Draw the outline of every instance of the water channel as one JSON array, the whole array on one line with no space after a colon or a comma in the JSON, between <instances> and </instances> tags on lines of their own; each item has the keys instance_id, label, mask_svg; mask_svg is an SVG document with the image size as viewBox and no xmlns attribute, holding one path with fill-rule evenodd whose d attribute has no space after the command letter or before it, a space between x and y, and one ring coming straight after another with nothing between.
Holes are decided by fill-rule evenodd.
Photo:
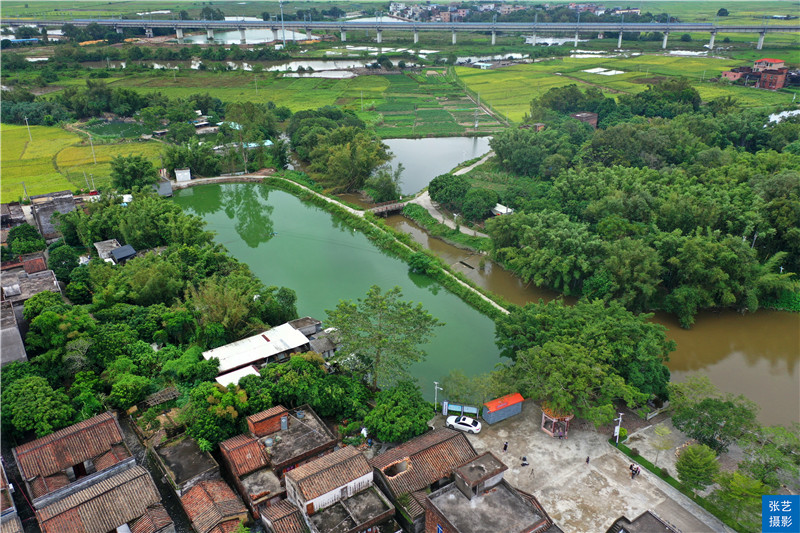
<instances>
[{"instance_id":1,"label":"water channel","mask_svg":"<svg viewBox=\"0 0 800 533\"><path fill-rule=\"evenodd\" d=\"M325 319L325 309L332 309L340 299L361 298L373 283L385 288L400 285L406 299L421 302L428 311L446 323L426 349L430 357L412 367L412 374L418 378L426 396L433 397L432 381L446 375L453 368L472 375L489 371L501 360L494 342L493 322L423 276L409 274L406 264L377 250L364 236L336 222L331 215L286 193L255 184L205 185L177 192L176 203L202 217L217 235L217 241L226 246L234 256L246 263L266 284L289 286L297 292L299 313ZM763 407L759 418L766 424L789 424L800 419L800 368L800 315L781 312L763 311L745 316L734 312L702 313L691 330L682 330L670 316L656 316L656 320L669 328L669 336L679 344L668 363L676 381L692 373L705 373L723 391L745 394ZM481 271L478 257L433 238L402 216L389 218L389 224L408 233L480 284L516 304L558 297L556 293L524 285L520 280L489 260Z\"/></svg>"}]
</instances>

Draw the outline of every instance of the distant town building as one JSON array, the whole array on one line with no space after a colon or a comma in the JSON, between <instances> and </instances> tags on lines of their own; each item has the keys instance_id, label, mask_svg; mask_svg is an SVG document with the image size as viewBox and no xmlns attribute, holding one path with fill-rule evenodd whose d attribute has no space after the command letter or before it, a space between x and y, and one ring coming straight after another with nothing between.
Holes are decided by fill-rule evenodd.
<instances>
[{"instance_id":1,"label":"distant town building","mask_svg":"<svg viewBox=\"0 0 800 533\"><path fill-rule=\"evenodd\" d=\"M761 71L761 75L755 87L772 90L777 90L782 88L786 85L786 81L788 69L784 68L779 69L770 69Z\"/></svg>"},{"instance_id":2,"label":"distant town building","mask_svg":"<svg viewBox=\"0 0 800 533\"><path fill-rule=\"evenodd\" d=\"M753 67L735 67L728 71L722 72L721 76L726 79L735 82L742 80L746 86L752 81L754 87L772 90L777 90L785 87L789 78L789 72L783 60L771 58L763 58L754 62Z\"/></svg>"}]
</instances>

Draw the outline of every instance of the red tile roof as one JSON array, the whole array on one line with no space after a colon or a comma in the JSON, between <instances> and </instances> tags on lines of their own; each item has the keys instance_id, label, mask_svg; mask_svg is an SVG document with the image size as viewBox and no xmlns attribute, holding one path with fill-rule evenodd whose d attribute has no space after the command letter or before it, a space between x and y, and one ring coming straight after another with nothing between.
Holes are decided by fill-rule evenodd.
<instances>
[{"instance_id":1,"label":"red tile roof","mask_svg":"<svg viewBox=\"0 0 800 533\"><path fill-rule=\"evenodd\" d=\"M767 62L774 63L783 62L785 61L781 59L769 58L763 58L755 61L757 62L755 63L762 62Z\"/></svg>"},{"instance_id":2,"label":"red tile roof","mask_svg":"<svg viewBox=\"0 0 800 533\"><path fill-rule=\"evenodd\" d=\"M229 486L223 480L211 480L201 482L187 490L181 498L181 502L195 530L201 533L209 533L214 530L226 531L228 521L234 521L237 526L240 518L244 518L248 514L242 502Z\"/></svg>"},{"instance_id":3,"label":"red tile roof","mask_svg":"<svg viewBox=\"0 0 800 533\"><path fill-rule=\"evenodd\" d=\"M263 446L253 437L249 435L243 434L224 441L220 445L220 451L227 460L232 469L235 476L240 477L260 469L268 466L268 462L263 450Z\"/></svg>"},{"instance_id":4,"label":"red tile roof","mask_svg":"<svg viewBox=\"0 0 800 533\"><path fill-rule=\"evenodd\" d=\"M143 516L131 523L130 528L132 533L157 533L161 531L172 523L172 521L163 505L159 503L147 509Z\"/></svg>"},{"instance_id":5,"label":"red tile roof","mask_svg":"<svg viewBox=\"0 0 800 533\"><path fill-rule=\"evenodd\" d=\"M122 443L123 439L117 420L109 411L55 432L47 436L22 445L13 450L23 478L30 481L39 476L46 477L63 471L67 468L102 455L111 450L113 445ZM123 445L122 449L126 457L131 455ZM47 487L49 493L54 489ZM123 452L118 450L119 455Z\"/></svg>"},{"instance_id":6,"label":"red tile roof","mask_svg":"<svg viewBox=\"0 0 800 533\"><path fill-rule=\"evenodd\" d=\"M271 523L271 530L275 533L304 533L308 532L299 509L292 504L287 500L281 500L279 503L268 506L261 506L260 511L261 515Z\"/></svg>"},{"instance_id":7,"label":"red tile roof","mask_svg":"<svg viewBox=\"0 0 800 533\"><path fill-rule=\"evenodd\" d=\"M40 509L36 514L43 533L105 533L142 516L149 507L159 503L161 498L147 470L140 466L135 466L113 476L94 483L89 486Z\"/></svg>"},{"instance_id":8,"label":"red tile roof","mask_svg":"<svg viewBox=\"0 0 800 533\"><path fill-rule=\"evenodd\" d=\"M287 412L286 408L280 405L247 417L247 421L255 423L261 421L274 416L280 414Z\"/></svg>"},{"instance_id":9,"label":"red tile roof","mask_svg":"<svg viewBox=\"0 0 800 533\"><path fill-rule=\"evenodd\" d=\"M287 479L291 479L297 486L305 501L311 500L372 472L372 468L364 456L355 448L350 445L323 457L302 465L286 474Z\"/></svg>"},{"instance_id":10,"label":"red tile roof","mask_svg":"<svg viewBox=\"0 0 800 533\"><path fill-rule=\"evenodd\" d=\"M484 404L490 413L525 401L521 394L517 393L512 393L488 402Z\"/></svg>"},{"instance_id":11,"label":"red tile roof","mask_svg":"<svg viewBox=\"0 0 800 533\"><path fill-rule=\"evenodd\" d=\"M422 435L373 458L369 463L375 468L381 471L388 485L396 496L424 489L439 479L451 475L454 469L471 459L478 456L464 434L447 428L441 428ZM402 461L407 461L406 470L392 476L386 475L385 471L388 467Z\"/></svg>"}]
</instances>

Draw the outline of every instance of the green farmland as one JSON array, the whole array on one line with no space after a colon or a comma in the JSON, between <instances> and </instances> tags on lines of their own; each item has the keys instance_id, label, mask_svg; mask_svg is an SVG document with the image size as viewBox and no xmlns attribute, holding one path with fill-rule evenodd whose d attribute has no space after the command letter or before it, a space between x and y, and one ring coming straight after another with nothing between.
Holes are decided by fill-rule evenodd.
<instances>
[{"instance_id":1,"label":"green farmland","mask_svg":"<svg viewBox=\"0 0 800 533\"><path fill-rule=\"evenodd\" d=\"M158 165L162 144L157 142L112 144L95 144L94 149L97 164L93 159L91 146L79 135L57 127L30 126L32 142L24 126L1 124L0 129L2 180L0 195L2 202L15 201L24 196L23 180L29 196L67 189L73 190L86 187L84 172L88 176L93 175L96 187L104 187L110 183L110 162L113 157L120 155L142 154Z\"/></svg>"},{"instance_id":2,"label":"green farmland","mask_svg":"<svg viewBox=\"0 0 800 533\"><path fill-rule=\"evenodd\" d=\"M640 55L624 58L563 58L490 70L482 70L466 67L455 67L455 73L468 89L480 95L481 99L512 121L520 121L529 110L530 101L550 89L575 83L581 85L598 87L608 95L639 92L646 89L649 83L653 83L664 77L688 77L705 101L724 96L733 96L744 107L759 107L792 103L793 92L787 91L773 92L720 83L708 82L710 78L718 77L722 71L746 63L741 60L653 55ZM612 75L584 72L596 68L622 72Z\"/></svg>"}]
</instances>

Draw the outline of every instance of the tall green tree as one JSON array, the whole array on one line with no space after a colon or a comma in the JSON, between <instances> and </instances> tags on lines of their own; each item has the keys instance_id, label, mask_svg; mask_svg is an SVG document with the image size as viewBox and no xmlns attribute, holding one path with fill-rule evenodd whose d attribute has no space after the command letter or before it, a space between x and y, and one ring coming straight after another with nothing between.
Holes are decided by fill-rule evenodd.
<instances>
[{"instance_id":1,"label":"tall green tree","mask_svg":"<svg viewBox=\"0 0 800 533\"><path fill-rule=\"evenodd\" d=\"M427 421L434 415L429 403L425 402L417 385L409 381L402 381L390 388L382 391L377 395L375 408L363 419L369 432L384 442L402 442L424 433L427 429Z\"/></svg>"},{"instance_id":2,"label":"tall green tree","mask_svg":"<svg viewBox=\"0 0 800 533\"><path fill-rule=\"evenodd\" d=\"M431 315L419 304L401 300L403 294L398 286L383 293L378 286L373 285L368 291L366 298L353 301L340 301L335 310L326 310L329 325L338 329L341 343L338 359L343 365L364 376L369 376L373 387L392 385L408 376L407 368L412 363L422 360L426 355L421 346L428 342L437 326L444 325Z\"/></svg>"},{"instance_id":3,"label":"tall green tree","mask_svg":"<svg viewBox=\"0 0 800 533\"><path fill-rule=\"evenodd\" d=\"M111 174L112 186L121 191L128 191L136 187L143 187L158 182L158 175L156 169L150 161L141 155L131 155L129 156L117 156L112 159L111 164Z\"/></svg>"},{"instance_id":4,"label":"tall green tree","mask_svg":"<svg viewBox=\"0 0 800 533\"><path fill-rule=\"evenodd\" d=\"M70 282L70 274L78 265L78 255L72 247L64 245L52 250L49 255L48 262L48 266L54 273L57 279L66 283Z\"/></svg>"},{"instance_id":5,"label":"tall green tree","mask_svg":"<svg viewBox=\"0 0 800 533\"><path fill-rule=\"evenodd\" d=\"M718 453L724 453L732 443L741 438L756 427L756 415L757 409L754 403L741 397L724 400L707 398L699 402L696 406L679 410L673 415L673 424L692 438L714 450Z\"/></svg>"},{"instance_id":6,"label":"tall green tree","mask_svg":"<svg viewBox=\"0 0 800 533\"><path fill-rule=\"evenodd\" d=\"M684 485L695 493L711 484L719 471L719 465L715 451L703 444L689 446L682 451L676 463L676 468L679 479Z\"/></svg>"},{"instance_id":7,"label":"tall green tree","mask_svg":"<svg viewBox=\"0 0 800 533\"><path fill-rule=\"evenodd\" d=\"M7 422L20 433L34 432L37 437L43 437L55 431L72 423L75 412L71 406L68 397L61 389L53 390L47 380L38 376L28 376L15 381L9 386L4 388L2 394L3 416L3 423Z\"/></svg>"}]
</instances>

